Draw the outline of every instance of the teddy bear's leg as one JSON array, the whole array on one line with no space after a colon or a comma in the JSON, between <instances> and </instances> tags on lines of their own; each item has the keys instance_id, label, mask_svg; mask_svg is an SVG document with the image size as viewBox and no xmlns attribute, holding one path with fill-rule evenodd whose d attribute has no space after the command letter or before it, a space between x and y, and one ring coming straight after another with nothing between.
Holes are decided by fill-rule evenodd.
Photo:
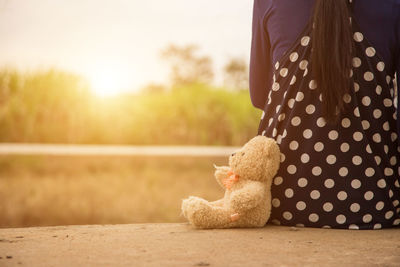
<instances>
[{"instance_id":1,"label":"teddy bear's leg","mask_svg":"<svg viewBox=\"0 0 400 267\"><path fill-rule=\"evenodd\" d=\"M195 210L188 219L195 227L204 229L211 228L226 228L235 227L236 223L232 218L232 213L223 207L221 207L204 202L197 202Z\"/></svg>"}]
</instances>

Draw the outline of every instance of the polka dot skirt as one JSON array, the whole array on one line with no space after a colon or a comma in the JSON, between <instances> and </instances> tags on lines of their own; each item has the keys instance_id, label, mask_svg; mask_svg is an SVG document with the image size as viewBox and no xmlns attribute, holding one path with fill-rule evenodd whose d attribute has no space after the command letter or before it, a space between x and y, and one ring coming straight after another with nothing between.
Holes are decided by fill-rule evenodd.
<instances>
[{"instance_id":1,"label":"polka dot skirt","mask_svg":"<svg viewBox=\"0 0 400 267\"><path fill-rule=\"evenodd\" d=\"M270 221L281 225L331 228L364 229L376 229L400 226L400 191L399 178L400 150L398 144L396 120L396 105L391 74L386 71L384 62L377 52L361 32L353 18L352 24L356 49L351 74L355 86L342 98L346 104L346 111L341 114L338 125L327 124L322 115L322 96L317 92L318 84L311 76L311 28L309 24L295 43L275 65L273 81L260 123L259 134L274 138L281 147L281 165L272 185L272 211Z\"/></svg>"}]
</instances>

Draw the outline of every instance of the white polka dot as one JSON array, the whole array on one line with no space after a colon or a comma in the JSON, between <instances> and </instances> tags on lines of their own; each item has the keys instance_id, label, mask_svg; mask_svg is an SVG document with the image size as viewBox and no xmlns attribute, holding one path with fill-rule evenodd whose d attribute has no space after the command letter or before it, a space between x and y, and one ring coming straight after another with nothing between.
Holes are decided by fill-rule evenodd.
<instances>
[{"instance_id":1,"label":"white polka dot","mask_svg":"<svg viewBox=\"0 0 400 267\"><path fill-rule=\"evenodd\" d=\"M359 211L360 209L360 205L358 203L354 203L350 206L350 210L355 213Z\"/></svg>"},{"instance_id":2,"label":"white polka dot","mask_svg":"<svg viewBox=\"0 0 400 267\"><path fill-rule=\"evenodd\" d=\"M357 131L353 134L353 139L358 142L362 140L363 138L363 134L361 132Z\"/></svg>"},{"instance_id":3,"label":"white polka dot","mask_svg":"<svg viewBox=\"0 0 400 267\"><path fill-rule=\"evenodd\" d=\"M301 121L300 117L296 116L292 118L291 123L293 126L297 126L300 125Z\"/></svg>"},{"instance_id":4,"label":"white polka dot","mask_svg":"<svg viewBox=\"0 0 400 267\"><path fill-rule=\"evenodd\" d=\"M391 76L387 75L386 78L387 84L391 84L390 83L392 80Z\"/></svg>"},{"instance_id":5,"label":"white polka dot","mask_svg":"<svg viewBox=\"0 0 400 267\"><path fill-rule=\"evenodd\" d=\"M377 185L378 187L383 189L384 188L386 187L386 181L384 179L380 179L379 181L378 179Z\"/></svg>"},{"instance_id":6,"label":"white polka dot","mask_svg":"<svg viewBox=\"0 0 400 267\"><path fill-rule=\"evenodd\" d=\"M277 113L278 113L281 107L281 105L277 105L275 110L276 112Z\"/></svg>"},{"instance_id":7,"label":"white polka dot","mask_svg":"<svg viewBox=\"0 0 400 267\"><path fill-rule=\"evenodd\" d=\"M281 113L278 117L278 121L280 121L280 122L284 120L285 118L285 113Z\"/></svg>"},{"instance_id":8,"label":"white polka dot","mask_svg":"<svg viewBox=\"0 0 400 267\"><path fill-rule=\"evenodd\" d=\"M275 197L272 201L272 206L276 208L280 206L280 200L276 198Z\"/></svg>"},{"instance_id":9,"label":"white polka dot","mask_svg":"<svg viewBox=\"0 0 400 267\"><path fill-rule=\"evenodd\" d=\"M389 197L392 198L394 194L392 190L389 190Z\"/></svg>"},{"instance_id":10,"label":"white polka dot","mask_svg":"<svg viewBox=\"0 0 400 267\"><path fill-rule=\"evenodd\" d=\"M381 95L382 91L382 87L379 85L377 85L376 89L376 93L377 95Z\"/></svg>"},{"instance_id":11,"label":"white polka dot","mask_svg":"<svg viewBox=\"0 0 400 267\"><path fill-rule=\"evenodd\" d=\"M323 97L322 94L319 94L319 101L322 102L323 101Z\"/></svg>"},{"instance_id":12,"label":"white polka dot","mask_svg":"<svg viewBox=\"0 0 400 267\"><path fill-rule=\"evenodd\" d=\"M368 201L373 199L374 195L372 191L368 191L364 194L364 198Z\"/></svg>"},{"instance_id":13,"label":"white polka dot","mask_svg":"<svg viewBox=\"0 0 400 267\"><path fill-rule=\"evenodd\" d=\"M287 168L287 172L290 174L292 174L296 173L297 169L295 165L289 165Z\"/></svg>"},{"instance_id":14,"label":"white polka dot","mask_svg":"<svg viewBox=\"0 0 400 267\"><path fill-rule=\"evenodd\" d=\"M368 81L372 81L374 78L374 76L372 72L367 71L367 72L364 73L364 80Z\"/></svg>"},{"instance_id":15,"label":"white polka dot","mask_svg":"<svg viewBox=\"0 0 400 267\"><path fill-rule=\"evenodd\" d=\"M353 67L356 67L357 68L361 66L361 59L357 57L354 57L352 61Z\"/></svg>"},{"instance_id":16,"label":"white polka dot","mask_svg":"<svg viewBox=\"0 0 400 267\"><path fill-rule=\"evenodd\" d=\"M368 47L365 52L368 57L372 57L376 54L376 50L372 47Z\"/></svg>"},{"instance_id":17,"label":"white polka dot","mask_svg":"<svg viewBox=\"0 0 400 267\"><path fill-rule=\"evenodd\" d=\"M271 117L269 120L268 126L269 125L270 127L273 121L273 118Z\"/></svg>"},{"instance_id":18,"label":"white polka dot","mask_svg":"<svg viewBox=\"0 0 400 267\"><path fill-rule=\"evenodd\" d=\"M394 173L393 169L391 168L385 168L384 171L385 176L392 176Z\"/></svg>"},{"instance_id":19,"label":"white polka dot","mask_svg":"<svg viewBox=\"0 0 400 267\"><path fill-rule=\"evenodd\" d=\"M357 42L362 42L364 38L362 33L358 32L355 32L353 36L354 40Z\"/></svg>"},{"instance_id":20,"label":"white polka dot","mask_svg":"<svg viewBox=\"0 0 400 267\"><path fill-rule=\"evenodd\" d=\"M313 114L315 111L315 106L311 104L307 106L306 109L306 113L309 114Z\"/></svg>"},{"instance_id":21,"label":"white polka dot","mask_svg":"<svg viewBox=\"0 0 400 267\"><path fill-rule=\"evenodd\" d=\"M301 159L302 163L308 163L310 160L310 158L308 154L304 153L303 155L302 153Z\"/></svg>"},{"instance_id":22,"label":"white polka dot","mask_svg":"<svg viewBox=\"0 0 400 267\"><path fill-rule=\"evenodd\" d=\"M275 69L277 70L279 67L279 62L278 60L275 64Z\"/></svg>"},{"instance_id":23,"label":"white polka dot","mask_svg":"<svg viewBox=\"0 0 400 267\"><path fill-rule=\"evenodd\" d=\"M326 161L327 163L332 165L332 164L336 163L336 156L334 155L328 155L326 159Z\"/></svg>"},{"instance_id":24,"label":"white polka dot","mask_svg":"<svg viewBox=\"0 0 400 267\"><path fill-rule=\"evenodd\" d=\"M276 137L277 135L277 130L278 129L274 128L272 134L273 137Z\"/></svg>"},{"instance_id":25,"label":"white polka dot","mask_svg":"<svg viewBox=\"0 0 400 267\"><path fill-rule=\"evenodd\" d=\"M293 189L289 188L285 190L285 196L288 198L292 198L294 194L294 193Z\"/></svg>"},{"instance_id":26,"label":"white polka dot","mask_svg":"<svg viewBox=\"0 0 400 267\"><path fill-rule=\"evenodd\" d=\"M354 82L354 91L357 92L359 91L360 87L358 83Z\"/></svg>"},{"instance_id":27,"label":"white polka dot","mask_svg":"<svg viewBox=\"0 0 400 267\"><path fill-rule=\"evenodd\" d=\"M274 183L275 185L279 185L283 183L283 178L279 176L277 176L276 178L275 176Z\"/></svg>"},{"instance_id":28,"label":"white polka dot","mask_svg":"<svg viewBox=\"0 0 400 267\"><path fill-rule=\"evenodd\" d=\"M323 209L325 212L331 212L333 210L333 206L332 203L328 202L326 202L325 204L324 202Z\"/></svg>"},{"instance_id":29,"label":"white polka dot","mask_svg":"<svg viewBox=\"0 0 400 267\"><path fill-rule=\"evenodd\" d=\"M394 214L393 211L389 211L385 213L385 218L388 220L392 218Z\"/></svg>"},{"instance_id":30,"label":"white polka dot","mask_svg":"<svg viewBox=\"0 0 400 267\"><path fill-rule=\"evenodd\" d=\"M393 143L397 138L397 134L393 132L391 135L391 139Z\"/></svg>"},{"instance_id":31,"label":"white polka dot","mask_svg":"<svg viewBox=\"0 0 400 267\"><path fill-rule=\"evenodd\" d=\"M303 38L302 36L301 43L302 46L307 46L308 45L310 41L310 37L308 36L304 36Z\"/></svg>"},{"instance_id":32,"label":"white polka dot","mask_svg":"<svg viewBox=\"0 0 400 267\"><path fill-rule=\"evenodd\" d=\"M318 190L314 190L310 193L310 197L315 200L320 198L320 192Z\"/></svg>"},{"instance_id":33,"label":"white polka dot","mask_svg":"<svg viewBox=\"0 0 400 267\"><path fill-rule=\"evenodd\" d=\"M322 171L321 167L317 166L316 166L312 168L312 173L314 176L318 176L321 175Z\"/></svg>"},{"instance_id":34,"label":"white polka dot","mask_svg":"<svg viewBox=\"0 0 400 267\"><path fill-rule=\"evenodd\" d=\"M297 92L295 100L298 102L301 102L304 98L304 94L301 92Z\"/></svg>"},{"instance_id":35,"label":"white polka dot","mask_svg":"<svg viewBox=\"0 0 400 267\"><path fill-rule=\"evenodd\" d=\"M344 224L346 221L346 217L343 215L341 214L336 217L336 222L339 224Z\"/></svg>"},{"instance_id":36,"label":"white polka dot","mask_svg":"<svg viewBox=\"0 0 400 267\"><path fill-rule=\"evenodd\" d=\"M341 123L342 127L346 128L350 127L351 123L350 119L348 118L343 118Z\"/></svg>"},{"instance_id":37,"label":"white polka dot","mask_svg":"<svg viewBox=\"0 0 400 267\"><path fill-rule=\"evenodd\" d=\"M317 142L314 146L314 150L318 152L321 152L324 148L324 144L321 142Z\"/></svg>"},{"instance_id":38,"label":"white polka dot","mask_svg":"<svg viewBox=\"0 0 400 267\"><path fill-rule=\"evenodd\" d=\"M362 158L361 157L357 155L358 156L354 156L352 159L353 164L356 165L360 165L362 162Z\"/></svg>"},{"instance_id":39,"label":"white polka dot","mask_svg":"<svg viewBox=\"0 0 400 267\"><path fill-rule=\"evenodd\" d=\"M318 214L314 213L313 213L309 215L309 221L312 222L316 222L320 219L319 218Z\"/></svg>"},{"instance_id":40,"label":"white polka dot","mask_svg":"<svg viewBox=\"0 0 400 267\"><path fill-rule=\"evenodd\" d=\"M304 72L303 77L305 77L308 73L308 68L306 68Z\"/></svg>"},{"instance_id":41,"label":"white polka dot","mask_svg":"<svg viewBox=\"0 0 400 267\"><path fill-rule=\"evenodd\" d=\"M311 80L309 83L309 87L312 91L313 90L317 88L317 82L315 80Z\"/></svg>"},{"instance_id":42,"label":"white polka dot","mask_svg":"<svg viewBox=\"0 0 400 267\"><path fill-rule=\"evenodd\" d=\"M299 56L297 52L294 52L290 54L290 58L289 56L291 62L293 62L297 61L297 60Z\"/></svg>"},{"instance_id":43,"label":"white polka dot","mask_svg":"<svg viewBox=\"0 0 400 267\"><path fill-rule=\"evenodd\" d=\"M360 180L356 179L352 180L351 184L352 188L357 189L359 189L361 187L361 183Z\"/></svg>"},{"instance_id":44,"label":"white polka dot","mask_svg":"<svg viewBox=\"0 0 400 267\"><path fill-rule=\"evenodd\" d=\"M349 78L353 77L354 74L353 69L350 69L349 77L351 77Z\"/></svg>"},{"instance_id":45,"label":"white polka dot","mask_svg":"<svg viewBox=\"0 0 400 267\"><path fill-rule=\"evenodd\" d=\"M354 110L354 112L353 112L356 117L360 117L360 112L358 107L357 106Z\"/></svg>"},{"instance_id":46,"label":"white polka dot","mask_svg":"<svg viewBox=\"0 0 400 267\"><path fill-rule=\"evenodd\" d=\"M394 207L395 207L399 206L400 202L399 200L394 200L392 203Z\"/></svg>"},{"instance_id":47,"label":"white polka dot","mask_svg":"<svg viewBox=\"0 0 400 267\"><path fill-rule=\"evenodd\" d=\"M355 225L356 224L352 224L350 225L349 226L349 230L359 230L359 226Z\"/></svg>"},{"instance_id":48,"label":"white polka dot","mask_svg":"<svg viewBox=\"0 0 400 267\"><path fill-rule=\"evenodd\" d=\"M306 207L306 203L302 201L298 201L300 202L297 202L296 207L298 210L304 210Z\"/></svg>"},{"instance_id":49,"label":"white polka dot","mask_svg":"<svg viewBox=\"0 0 400 267\"><path fill-rule=\"evenodd\" d=\"M383 226L379 223L378 223L374 225L374 228L375 230L383 228L381 227Z\"/></svg>"},{"instance_id":50,"label":"white polka dot","mask_svg":"<svg viewBox=\"0 0 400 267\"><path fill-rule=\"evenodd\" d=\"M332 179L326 179L324 183L325 187L328 188L333 188L335 184L334 180Z\"/></svg>"},{"instance_id":51,"label":"white polka dot","mask_svg":"<svg viewBox=\"0 0 400 267\"><path fill-rule=\"evenodd\" d=\"M366 96L362 98L362 104L365 106L369 106L371 104L371 100L370 97Z\"/></svg>"},{"instance_id":52,"label":"white polka dot","mask_svg":"<svg viewBox=\"0 0 400 267\"><path fill-rule=\"evenodd\" d=\"M339 170L339 175L343 177L346 176L347 176L348 172L348 169L345 167L341 167Z\"/></svg>"},{"instance_id":53,"label":"white polka dot","mask_svg":"<svg viewBox=\"0 0 400 267\"><path fill-rule=\"evenodd\" d=\"M280 161L281 163L284 162L286 157L285 156L283 153L280 153Z\"/></svg>"},{"instance_id":54,"label":"white polka dot","mask_svg":"<svg viewBox=\"0 0 400 267\"><path fill-rule=\"evenodd\" d=\"M299 63L299 67L301 70L305 70L306 69L308 65L308 61L307 60L303 60Z\"/></svg>"},{"instance_id":55,"label":"white polka dot","mask_svg":"<svg viewBox=\"0 0 400 267\"><path fill-rule=\"evenodd\" d=\"M347 193L345 191L341 191L337 194L337 198L342 201L347 199Z\"/></svg>"},{"instance_id":56,"label":"white polka dot","mask_svg":"<svg viewBox=\"0 0 400 267\"><path fill-rule=\"evenodd\" d=\"M329 139L332 140L336 140L338 137L338 132L335 130L331 130L328 134Z\"/></svg>"},{"instance_id":57,"label":"white polka dot","mask_svg":"<svg viewBox=\"0 0 400 267\"><path fill-rule=\"evenodd\" d=\"M290 85L293 85L296 81L296 76L292 76L292 78L290 82Z\"/></svg>"},{"instance_id":58,"label":"white polka dot","mask_svg":"<svg viewBox=\"0 0 400 267\"><path fill-rule=\"evenodd\" d=\"M299 187L303 187L307 186L308 182L306 178L300 178L298 181L298 185Z\"/></svg>"},{"instance_id":59,"label":"white polka dot","mask_svg":"<svg viewBox=\"0 0 400 267\"><path fill-rule=\"evenodd\" d=\"M379 201L376 205L375 209L376 208L378 210L382 210L384 207L384 202L383 201Z\"/></svg>"},{"instance_id":60,"label":"white polka dot","mask_svg":"<svg viewBox=\"0 0 400 267\"><path fill-rule=\"evenodd\" d=\"M317 119L317 126L320 127L324 127L326 124L326 120L322 117L321 117Z\"/></svg>"},{"instance_id":61,"label":"white polka dot","mask_svg":"<svg viewBox=\"0 0 400 267\"><path fill-rule=\"evenodd\" d=\"M323 228L321 229L331 229L331 226L327 225L325 225L321 227Z\"/></svg>"},{"instance_id":62,"label":"white polka dot","mask_svg":"<svg viewBox=\"0 0 400 267\"><path fill-rule=\"evenodd\" d=\"M391 107L393 105L393 101L391 99L387 98L385 98L383 102L385 107Z\"/></svg>"},{"instance_id":63,"label":"white polka dot","mask_svg":"<svg viewBox=\"0 0 400 267\"><path fill-rule=\"evenodd\" d=\"M283 68L280 70L280 74L282 77L286 77L288 73L288 69L287 68Z\"/></svg>"},{"instance_id":64,"label":"white polka dot","mask_svg":"<svg viewBox=\"0 0 400 267\"><path fill-rule=\"evenodd\" d=\"M287 135L287 130L285 129L282 134L282 136L284 139Z\"/></svg>"},{"instance_id":65,"label":"white polka dot","mask_svg":"<svg viewBox=\"0 0 400 267\"><path fill-rule=\"evenodd\" d=\"M365 214L363 217L363 221L364 223L368 223L372 221L372 215L370 214Z\"/></svg>"},{"instance_id":66,"label":"white polka dot","mask_svg":"<svg viewBox=\"0 0 400 267\"><path fill-rule=\"evenodd\" d=\"M389 123L387 121L382 125L384 126L382 126L385 131L389 131L390 129Z\"/></svg>"},{"instance_id":67,"label":"white polka dot","mask_svg":"<svg viewBox=\"0 0 400 267\"><path fill-rule=\"evenodd\" d=\"M380 109L376 109L373 111L373 115L375 119L379 119L382 115L382 111Z\"/></svg>"},{"instance_id":68,"label":"white polka dot","mask_svg":"<svg viewBox=\"0 0 400 267\"><path fill-rule=\"evenodd\" d=\"M303 137L307 139L310 139L312 136L312 131L309 129L307 129L303 131Z\"/></svg>"},{"instance_id":69,"label":"white polka dot","mask_svg":"<svg viewBox=\"0 0 400 267\"><path fill-rule=\"evenodd\" d=\"M378 156L374 156L374 158L378 166L381 162L381 158Z\"/></svg>"},{"instance_id":70,"label":"white polka dot","mask_svg":"<svg viewBox=\"0 0 400 267\"><path fill-rule=\"evenodd\" d=\"M397 164L397 160L396 156L392 156L390 159L390 164L393 166Z\"/></svg>"},{"instance_id":71,"label":"white polka dot","mask_svg":"<svg viewBox=\"0 0 400 267\"><path fill-rule=\"evenodd\" d=\"M286 210L283 214L284 219L289 220L291 220L293 217L292 213L291 213L287 211Z\"/></svg>"},{"instance_id":72,"label":"white polka dot","mask_svg":"<svg viewBox=\"0 0 400 267\"><path fill-rule=\"evenodd\" d=\"M395 221L394 219L393 225L396 226L400 225L400 219L396 219Z\"/></svg>"},{"instance_id":73,"label":"white polka dot","mask_svg":"<svg viewBox=\"0 0 400 267\"><path fill-rule=\"evenodd\" d=\"M378 133L377 133L373 135L373 138L374 142L379 143L381 142L381 135Z\"/></svg>"},{"instance_id":74,"label":"white polka dot","mask_svg":"<svg viewBox=\"0 0 400 267\"><path fill-rule=\"evenodd\" d=\"M381 62L377 63L377 70L379 71L383 71L385 67L385 66L384 62L380 61Z\"/></svg>"},{"instance_id":75,"label":"white polka dot","mask_svg":"<svg viewBox=\"0 0 400 267\"><path fill-rule=\"evenodd\" d=\"M372 168L370 167L365 170L365 175L369 177L371 177L375 174L375 170Z\"/></svg>"},{"instance_id":76,"label":"white polka dot","mask_svg":"<svg viewBox=\"0 0 400 267\"><path fill-rule=\"evenodd\" d=\"M275 82L274 82L272 86L272 90L274 91L278 91L280 88L280 87L279 83Z\"/></svg>"},{"instance_id":77,"label":"white polka dot","mask_svg":"<svg viewBox=\"0 0 400 267\"><path fill-rule=\"evenodd\" d=\"M362 122L362 126L364 130L365 130L369 129L370 125L370 124L367 120L363 120Z\"/></svg>"},{"instance_id":78,"label":"white polka dot","mask_svg":"<svg viewBox=\"0 0 400 267\"><path fill-rule=\"evenodd\" d=\"M295 103L295 100L292 98L288 100L288 104L289 108L293 108Z\"/></svg>"},{"instance_id":79,"label":"white polka dot","mask_svg":"<svg viewBox=\"0 0 400 267\"><path fill-rule=\"evenodd\" d=\"M350 147L348 143L342 143L341 147L340 148L343 153L347 152L347 150L348 152Z\"/></svg>"}]
</instances>

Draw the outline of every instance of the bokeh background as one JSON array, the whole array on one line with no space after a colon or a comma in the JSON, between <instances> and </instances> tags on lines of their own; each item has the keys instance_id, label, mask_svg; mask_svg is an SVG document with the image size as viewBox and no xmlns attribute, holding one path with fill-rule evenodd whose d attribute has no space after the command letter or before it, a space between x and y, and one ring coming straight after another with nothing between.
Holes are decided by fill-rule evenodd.
<instances>
[{"instance_id":1,"label":"bokeh background","mask_svg":"<svg viewBox=\"0 0 400 267\"><path fill-rule=\"evenodd\" d=\"M103 0L0 0L0 143L71 144L165 145L194 146L240 146L256 134L260 112L251 106L248 90L248 63L250 50L252 1L206 0L134 1L120 0L109 1ZM213 164L227 165L227 157L131 156L98 156L0 155L0 227L40 226L45 225L159 222L180 222L185 220L180 214L180 201L191 194L213 200L222 197L223 193L213 178Z\"/></svg>"}]
</instances>

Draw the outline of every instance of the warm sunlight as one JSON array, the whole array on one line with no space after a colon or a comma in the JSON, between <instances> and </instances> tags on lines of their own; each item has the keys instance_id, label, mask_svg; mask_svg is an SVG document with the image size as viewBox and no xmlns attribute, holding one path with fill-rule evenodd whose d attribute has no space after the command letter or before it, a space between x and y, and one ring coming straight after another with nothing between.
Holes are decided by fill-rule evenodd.
<instances>
[{"instance_id":1,"label":"warm sunlight","mask_svg":"<svg viewBox=\"0 0 400 267\"><path fill-rule=\"evenodd\" d=\"M87 74L92 90L97 96L104 97L114 96L124 92L136 89L131 87L133 83L132 82L132 73L126 69L110 66L106 68L99 68L95 69Z\"/></svg>"}]
</instances>

